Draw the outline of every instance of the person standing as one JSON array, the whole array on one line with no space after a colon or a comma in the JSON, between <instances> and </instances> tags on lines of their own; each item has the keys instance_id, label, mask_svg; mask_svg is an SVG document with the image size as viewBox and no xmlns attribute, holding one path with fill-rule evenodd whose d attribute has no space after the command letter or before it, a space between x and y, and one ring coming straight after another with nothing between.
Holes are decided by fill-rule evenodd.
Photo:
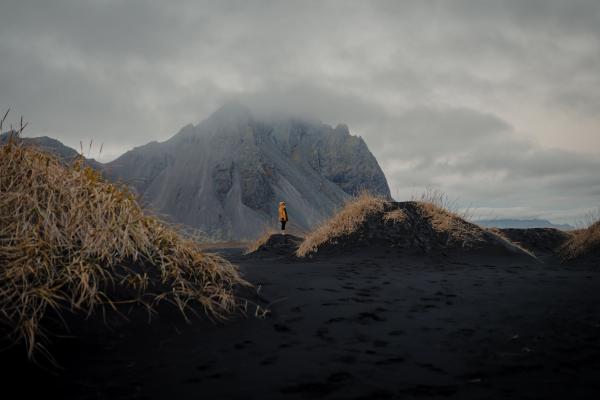
<instances>
[{"instance_id":1,"label":"person standing","mask_svg":"<svg viewBox=\"0 0 600 400\"><path fill-rule=\"evenodd\" d=\"M288 220L288 216L285 202L281 201L279 204L279 220L281 223L281 231L284 236L285 234L285 227L286 223Z\"/></svg>"}]
</instances>

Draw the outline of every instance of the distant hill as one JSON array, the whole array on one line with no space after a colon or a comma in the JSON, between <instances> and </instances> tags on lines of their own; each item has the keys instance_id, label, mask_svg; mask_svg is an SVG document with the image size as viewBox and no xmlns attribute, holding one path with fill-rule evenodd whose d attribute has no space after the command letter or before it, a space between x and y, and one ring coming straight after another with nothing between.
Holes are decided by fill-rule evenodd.
<instances>
[{"instance_id":1,"label":"distant hill","mask_svg":"<svg viewBox=\"0 0 600 400\"><path fill-rule=\"evenodd\" d=\"M502 229L513 228L523 229L528 228L552 228L564 230L570 230L575 228L573 226L566 224L555 224L547 220L541 219L488 219L486 220L481 220L473 221L478 225L486 227L493 227Z\"/></svg>"},{"instance_id":2,"label":"distant hill","mask_svg":"<svg viewBox=\"0 0 600 400\"><path fill-rule=\"evenodd\" d=\"M123 181L134 187L150 207L162 214L168 215L173 221L197 228L220 239L243 239L256 238L267 226L276 228L277 205L282 199L287 203L290 223L301 229L306 229L328 217L349 197L364 189L390 198L390 191L384 174L362 138L350 134L347 126L339 125L334 128L316 121L292 118L265 120L255 118L247 108L237 103L228 103L197 126L187 125L165 142L153 142L133 149L105 166L106 176Z\"/></svg>"},{"instance_id":3,"label":"distant hill","mask_svg":"<svg viewBox=\"0 0 600 400\"><path fill-rule=\"evenodd\" d=\"M31 144L54 154L64 161L66 163L71 163L77 159L80 154L74 149L65 145L58 140L45 136L31 138L27 137L18 139L27 144ZM86 164L97 169L102 169L102 164L93 159L84 158ZM0 145L1 145L7 142L10 136L10 132L5 132L0 134Z\"/></svg>"}]
</instances>

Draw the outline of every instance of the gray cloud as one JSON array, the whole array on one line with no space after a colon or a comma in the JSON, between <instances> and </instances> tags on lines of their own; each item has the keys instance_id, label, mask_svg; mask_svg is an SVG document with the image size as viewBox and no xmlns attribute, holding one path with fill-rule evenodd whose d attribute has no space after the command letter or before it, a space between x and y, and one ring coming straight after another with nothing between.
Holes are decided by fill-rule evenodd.
<instances>
[{"instance_id":1,"label":"gray cloud","mask_svg":"<svg viewBox=\"0 0 600 400\"><path fill-rule=\"evenodd\" d=\"M600 5L597 1L520 0L504 1L327 1L323 2L241 1L78 1L74 0L38 1L4 0L0 6L0 107L11 107L31 121L30 135L47 134L77 148L79 141L105 142L105 160L150 140L165 140L186 123L198 123L226 100L239 99L260 114L279 113L316 117L329 124L347 123L355 134L363 136L381 163L397 197L407 197L432 184L480 209L569 220L599 203L600 180L594 175L600 165Z\"/></svg>"}]
</instances>

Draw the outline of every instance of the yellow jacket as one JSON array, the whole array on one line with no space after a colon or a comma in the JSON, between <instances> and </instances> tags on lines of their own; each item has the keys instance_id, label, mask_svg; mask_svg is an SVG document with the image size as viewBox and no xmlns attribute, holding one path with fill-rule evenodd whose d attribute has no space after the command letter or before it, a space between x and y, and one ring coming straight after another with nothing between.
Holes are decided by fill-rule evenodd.
<instances>
[{"instance_id":1,"label":"yellow jacket","mask_svg":"<svg viewBox=\"0 0 600 400\"><path fill-rule=\"evenodd\" d=\"M288 221L288 216L285 204L285 202L280 202L279 205L279 220L282 221Z\"/></svg>"}]
</instances>

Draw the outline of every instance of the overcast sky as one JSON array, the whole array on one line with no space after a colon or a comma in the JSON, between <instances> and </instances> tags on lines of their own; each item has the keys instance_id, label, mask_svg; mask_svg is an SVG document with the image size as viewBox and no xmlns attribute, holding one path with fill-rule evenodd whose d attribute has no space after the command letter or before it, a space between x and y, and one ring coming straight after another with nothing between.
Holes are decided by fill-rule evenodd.
<instances>
[{"instance_id":1,"label":"overcast sky","mask_svg":"<svg viewBox=\"0 0 600 400\"><path fill-rule=\"evenodd\" d=\"M0 0L0 108L12 107L13 122L22 113L30 123L29 136L49 135L77 149L80 141L105 143L101 161L108 161L134 146L167 139L188 123L197 124L227 100L238 99L257 112L276 111L316 117L329 124L347 123L352 133L363 137L384 169L394 197L401 200L421 192L425 186L437 187L487 217L543 217L558 222L575 222L591 209L600 206L600 0L483 1L210 1L52 1Z\"/></svg>"}]
</instances>

